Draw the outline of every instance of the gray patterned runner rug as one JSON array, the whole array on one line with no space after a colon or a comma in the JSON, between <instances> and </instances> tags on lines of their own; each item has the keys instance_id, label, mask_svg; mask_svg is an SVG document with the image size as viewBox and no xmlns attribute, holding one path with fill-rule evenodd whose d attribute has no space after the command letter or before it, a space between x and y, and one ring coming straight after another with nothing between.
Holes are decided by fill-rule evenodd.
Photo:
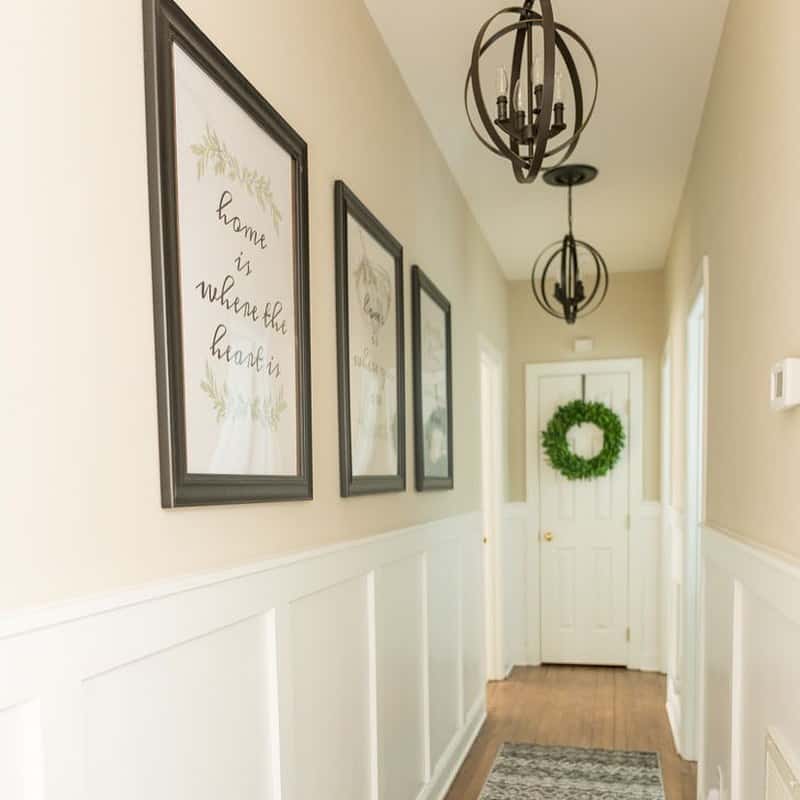
<instances>
[{"instance_id":1,"label":"gray patterned runner rug","mask_svg":"<svg viewBox=\"0 0 800 800\"><path fill-rule=\"evenodd\" d=\"M502 746L479 800L665 800L659 757L656 753L599 750L506 743Z\"/></svg>"}]
</instances>

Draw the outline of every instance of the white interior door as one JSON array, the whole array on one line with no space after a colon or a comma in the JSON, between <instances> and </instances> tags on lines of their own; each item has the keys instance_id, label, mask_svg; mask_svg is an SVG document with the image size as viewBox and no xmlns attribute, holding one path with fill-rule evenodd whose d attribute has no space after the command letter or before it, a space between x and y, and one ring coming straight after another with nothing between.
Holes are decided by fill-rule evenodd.
<instances>
[{"instance_id":1,"label":"white interior door","mask_svg":"<svg viewBox=\"0 0 800 800\"><path fill-rule=\"evenodd\" d=\"M541 544L541 617L542 661L548 663L607 665L626 665L628 652L628 541L630 498L630 458L627 446L613 471L602 478L588 481L569 481L550 467L540 446L538 474ZM584 395L586 400L604 402L618 414L629 433L630 382L629 373L610 372L601 374L541 376L539 380L539 431L543 430L559 406ZM593 425L572 428L569 438L572 450L585 457L593 457L603 446L602 432Z\"/></svg>"}]
</instances>

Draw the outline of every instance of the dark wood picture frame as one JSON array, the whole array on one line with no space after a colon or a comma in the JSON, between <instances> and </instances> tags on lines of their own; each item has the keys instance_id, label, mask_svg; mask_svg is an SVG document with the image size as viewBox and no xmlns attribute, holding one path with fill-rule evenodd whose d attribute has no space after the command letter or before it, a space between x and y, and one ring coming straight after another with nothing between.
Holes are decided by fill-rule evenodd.
<instances>
[{"instance_id":1,"label":"dark wood picture frame","mask_svg":"<svg viewBox=\"0 0 800 800\"><path fill-rule=\"evenodd\" d=\"M172 0L144 0L144 47L152 267L153 279L162 507L167 507L309 499L313 496L311 426L308 212L308 160L306 143L255 88ZM174 68L172 54L175 43L291 158L293 229L297 470L295 475L191 474L187 468L187 440L182 337L180 269L178 239Z\"/></svg>"},{"instance_id":2,"label":"dark wood picture frame","mask_svg":"<svg viewBox=\"0 0 800 800\"><path fill-rule=\"evenodd\" d=\"M404 306L403 279L403 247L347 186L343 181L337 180L334 187L337 332L338 392L340 455L340 492L343 497L391 492L401 492L406 490ZM397 473L389 475L354 475L352 457L350 356L348 252L348 219L351 215L392 257L394 262L397 392Z\"/></svg>"},{"instance_id":3,"label":"dark wood picture frame","mask_svg":"<svg viewBox=\"0 0 800 800\"><path fill-rule=\"evenodd\" d=\"M414 405L415 477L415 486L418 491L443 490L454 489L454 479L452 353L451 305L445 296L423 271L419 266L413 264L411 273L412 287L412 338ZM421 295L423 291L442 311L445 318L445 329L447 428L448 473L447 477L426 475L424 454L425 438L425 422L423 414Z\"/></svg>"}]
</instances>

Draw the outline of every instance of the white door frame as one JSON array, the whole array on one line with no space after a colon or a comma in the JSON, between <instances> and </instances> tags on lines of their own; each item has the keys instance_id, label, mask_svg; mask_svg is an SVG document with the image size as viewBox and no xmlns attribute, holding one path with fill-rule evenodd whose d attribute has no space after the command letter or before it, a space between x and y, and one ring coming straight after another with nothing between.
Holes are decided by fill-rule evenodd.
<instances>
[{"instance_id":1,"label":"white door frame","mask_svg":"<svg viewBox=\"0 0 800 800\"><path fill-rule=\"evenodd\" d=\"M674 608L673 593L672 500L672 374L671 343L668 338L663 352L661 368L661 398L660 417L661 461L660 465L661 479L660 483L661 511L661 572L660 613L659 618L661 627L660 636L661 668L665 675L670 673L672 664L671 653L675 644L672 637Z\"/></svg>"},{"instance_id":2,"label":"white door frame","mask_svg":"<svg viewBox=\"0 0 800 800\"><path fill-rule=\"evenodd\" d=\"M482 335L479 339L478 365L479 369L481 432L481 454L482 466L481 483L484 532L484 588L485 650L486 672L488 680L501 680L506 677L504 673L504 642L502 514L504 496L503 487L504 482L503 467L504 462L503 429L503 363L501 354ZM489 379L489 387L484 386L484 377Z\"/></svg>"},{"instance_id":3,"label":"white door frame","mask_svg":"<svg viewBox=\"0 0 800 800\"><path fill-rule=\"evenodd\" d=\"M581 374L628 373L630 382L630 404L628 446L630 454L629 485L629 510L632 532L640 515L643 497L643 358L631 358L527 364L525 373L526 431L526 492L529 524L528 595L528 661L533 665L541 663L541 531L539 511L539 381L541 377ZM636 551L630 548L629 538L628 616L631 632L627 662L629 667L638 667L641 644L641 632L638 626L630 624L633 618L631 598L640 597L641 570L634 563Z\"/></svg>"},{"instance_id":4,"label":"white door frame","mask_svg":"<svg viewBox=\"0 0 800 800\"><path fill-rule=\"evenodd\" d=\"M686 447L686 498L685 539L683 569L684 614L681 677L681 755L691 760L698 760L701 746L702 698L701 674L702 650L701 602L702 584L701 528L705 517L706 487L706 441L708 353L708 314L707 289L709 261L705 256L700 270L698 283L686 325Z\"/></svg>"}]
</instances>

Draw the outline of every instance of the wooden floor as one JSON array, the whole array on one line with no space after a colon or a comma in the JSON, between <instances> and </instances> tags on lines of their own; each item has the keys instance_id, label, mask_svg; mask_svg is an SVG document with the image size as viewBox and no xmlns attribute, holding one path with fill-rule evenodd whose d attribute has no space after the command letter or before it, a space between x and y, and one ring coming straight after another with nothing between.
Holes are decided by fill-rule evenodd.
<instances>
[{"instance_id":1,"label":"wooden floor","mask_svg":"<svg viewBox=\"0 0 800 800\"><path fill-rule=\"evenodd\" d=\"M667 800L696 800L696 766L682 760L675 751L665 710L665 678L660 675L615 669L572 667L515 668L508 681L488 684L488 718L445 799L447 800L477 800L500 745L505 741L611 749L657 751L661 757Z\"/></svg>"}]
</instances>

